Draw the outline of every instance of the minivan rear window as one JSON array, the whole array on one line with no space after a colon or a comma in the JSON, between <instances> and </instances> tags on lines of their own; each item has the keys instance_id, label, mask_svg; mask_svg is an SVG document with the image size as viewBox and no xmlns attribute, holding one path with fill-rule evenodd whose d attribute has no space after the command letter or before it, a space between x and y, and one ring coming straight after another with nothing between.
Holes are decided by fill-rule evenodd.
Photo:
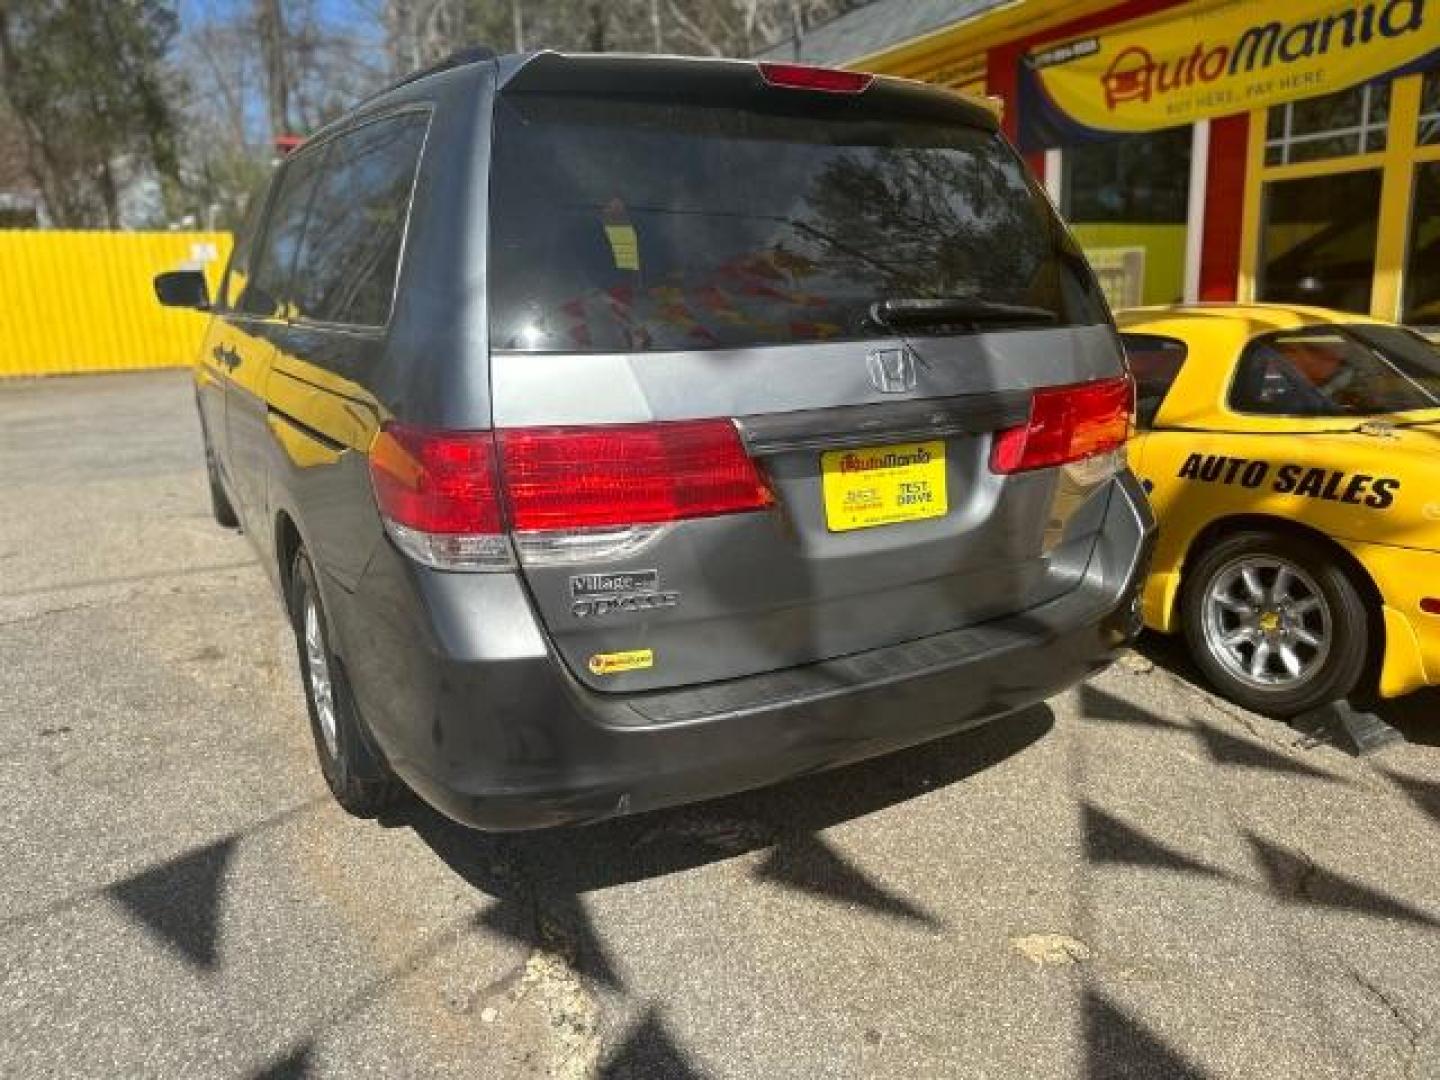
<instances>
[{"instance_id":1,"label":"minivan rear window","mask_svg":"<svg viewBox=\"0 0 1440 1080\"><path fill-rule=\"evenodd\" d=\"M1048 311L1057 325L1105 323L1108 311L1077 248L1030 180L1020 159L998 134L971 125L885 115L853 100L843 108L721 107L638 98L615 99L543 94L511 94L497 99L490 210L491 346L507 350L579 352L725 348L890 336L866 317L873 302L886 298L965 298Z\"/></svg>"}]
</instances>

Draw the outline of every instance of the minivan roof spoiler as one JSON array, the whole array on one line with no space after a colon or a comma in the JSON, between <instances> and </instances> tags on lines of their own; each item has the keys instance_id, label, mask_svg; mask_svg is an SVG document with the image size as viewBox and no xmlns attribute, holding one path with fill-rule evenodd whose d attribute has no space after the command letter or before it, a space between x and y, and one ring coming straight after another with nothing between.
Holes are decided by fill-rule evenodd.
<instances>
[{"instance_id":1,"label":"minivan roof spoiler","mask_svg":"<svg viewBox=\"0 0 1440 1080\"><path fill-rule=\"evenodd\" d=\"M494 61L498 55L494 48L481 44L475 44L456 50L439 60L404 76L367 96L353 106L352 110L357 109L394 91L433 75L473 64Z\"/></svg>"},{"instance_id":2,"label":"minivan roof spoiler","mask_svg":"<svg viewBox=\"0 0 1440 1080\"><path fill-rule=\"evenodd\" d=\"M667 55L607 53L567 53L545 50L527 54L508 54L498 59L497 90L502 93L562 93L639 95L669 95L681 90L691 93L708 89L721 96L763 91L769 81L762 74L762 65L753 60ZM935 85L892 76L874 75L865 85L892 105L915 109L917 113L946 114L953 120L958 112L969 124L993 130L998 127L996 112L991 103Z\"/></svg>"}]
</instances>

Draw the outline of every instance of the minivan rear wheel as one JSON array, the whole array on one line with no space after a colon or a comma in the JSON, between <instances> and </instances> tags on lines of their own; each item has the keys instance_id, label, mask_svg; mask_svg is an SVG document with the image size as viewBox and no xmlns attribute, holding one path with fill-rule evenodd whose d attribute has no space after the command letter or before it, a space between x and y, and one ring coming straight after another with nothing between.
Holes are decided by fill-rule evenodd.
<instances>
[{"instance_id":1,"label":"minivan rear wheel","mask_svg":"<svg viewBox=\"0 0 1440 1080\"><path fill-rule=\"evenodd\" d=\"M1226 697L1249 710L1280 717L1292 716L1349 696L1362 678L1367 658L1369 614L1350 573L1321 545L1300 537L1248 530L1214 543L1187 572L1182 587L1182 625L1192 656L1206 677Z\"/></svg>"},{"instance_id":2,"label":"minivan rear wheel","mask_svg":"<svg viewBox=\"0 0 1440 1080\"><path fill-rule=\"evenodd\" d=\"M399 792L399 783L384 762L368 747L362 735L353 697L341 666L337 663L328 641L327 623L311 562L302 547L295 556L291 576L292 590L290 607L313 738L323 777L337 802L353 816L374 817L392 804Z\"/></svg>"}]
</instances>

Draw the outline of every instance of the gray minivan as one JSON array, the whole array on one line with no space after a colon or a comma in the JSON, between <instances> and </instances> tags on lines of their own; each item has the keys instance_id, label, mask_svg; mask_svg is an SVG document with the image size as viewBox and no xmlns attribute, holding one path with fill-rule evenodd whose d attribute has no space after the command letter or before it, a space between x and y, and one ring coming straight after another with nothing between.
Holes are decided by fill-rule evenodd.
<instances>
[{"instance_id":1,"label":"gray minivan","mask_svg":"<svg viewBox=\"0 0 1440 1080\"><path fill-rule=\"evenodd\" d=\"M330 789L352 813L375 814L403 783L454 819L491 830L585 821L723 794L896 749L1012 713L1097 671L1138 631L1136 600L1154 523L1124 456L1134 393L1106 305L1080 252L984 105L910 81L793 65L696 59L470 52L386 90L317 134L284 161L239 237L217 297L184 271L156 279L160 299L214 312L195 377L216 516L251 537L293 620L318 754Z\"/></svg>"}]
</instances>

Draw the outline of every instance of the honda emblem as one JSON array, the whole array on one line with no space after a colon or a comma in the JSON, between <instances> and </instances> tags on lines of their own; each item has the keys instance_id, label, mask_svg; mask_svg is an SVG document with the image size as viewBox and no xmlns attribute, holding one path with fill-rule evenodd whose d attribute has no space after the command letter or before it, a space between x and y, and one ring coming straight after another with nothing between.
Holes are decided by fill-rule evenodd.
<instances>
[{"instance_id":1,"label":"honda emblem","mask_svg":"<svg viewBox=\"0 0 1440 1080\"><path fill-rule=\"evenodd\" d=\"M908 347L876 349L867 354L867 366L871 382L876 389L884 393L903 393L914 388L916 383L915 358L913 353Z\"/></svg>"}]
</instances>

